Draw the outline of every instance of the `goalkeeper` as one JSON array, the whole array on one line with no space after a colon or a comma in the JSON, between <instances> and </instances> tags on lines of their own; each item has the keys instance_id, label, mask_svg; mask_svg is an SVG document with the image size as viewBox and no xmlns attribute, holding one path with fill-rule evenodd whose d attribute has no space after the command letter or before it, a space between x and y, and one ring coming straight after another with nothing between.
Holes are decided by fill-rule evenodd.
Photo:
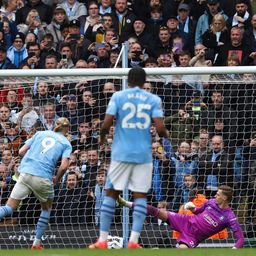
<instances>
[{"instance_id":1,"label":"goalkeeper","mask_svg":"<svg viewBox=\"0 0 256 256\"><path fill-rule=\"evenodd\" d=\"M233 248L234 250L242 247L244 243L244 236L240 226L233 211L230 209L229 204L232 198L233 191L231 187L224 185L219 187L214 199L211 199L198 208L191 202L185 203L185 208L190 210L193 212L194 216L183 215L162 209L159 209L149 205L147 207L147 214L158 218L168 223L171 228L181 233L180 237L177 240L177 248L195 248L200 242L219 232L225 228L230 227L237 240ZM121 196L119 199L119 205L132 208L134 203L125 201Z\"/></svg>"}]
</instances>

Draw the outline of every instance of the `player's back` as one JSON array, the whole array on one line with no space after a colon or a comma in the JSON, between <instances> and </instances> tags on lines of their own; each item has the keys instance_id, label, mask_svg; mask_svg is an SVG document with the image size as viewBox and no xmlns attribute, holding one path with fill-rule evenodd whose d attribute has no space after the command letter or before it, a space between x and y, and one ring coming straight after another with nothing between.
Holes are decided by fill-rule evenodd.
<instances>
[{"instance_id":1,"label":"player's back","mask_svg":"<svg viewBox=\"0 0 256 256\"><path fill-rule=\"evenodd\" d=\"M55 132L51 131L42 131L36 133L32 138L26 141L26 144L29 145L29 149L26 153L21 162L19 169L20 172L28 173L37 176L49 179L51 180L54 173L55 167L59 159L63 156L70 154L72 148L67 138L60 133Z\"/></svg>"},{"instance_id":2,"label":"player's back","mask_svg":"<svg viewBox=\"0 0 256 256\"><path fill-rule=\"evenodd\" d=\"M161 106L161 101L159 97L143 90L138 87L134 87L114 94L110 102L107 110L107 114L111 114L116 116L116 125L115 134L112 147L112 159L118 161L138 163L148 163L152 161L151 136L150 130L152 118L159 117L163 117L163 112Z\"/></svg>"}]
</instances>

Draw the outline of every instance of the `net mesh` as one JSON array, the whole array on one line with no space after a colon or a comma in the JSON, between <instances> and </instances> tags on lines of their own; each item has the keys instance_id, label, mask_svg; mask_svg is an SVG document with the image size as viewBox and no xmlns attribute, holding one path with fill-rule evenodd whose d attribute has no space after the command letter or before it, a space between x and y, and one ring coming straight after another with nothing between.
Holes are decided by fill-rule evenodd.
<instances>
[{"instance_id":1,"label":"net mesh","mask_svg":"<svg viewBox=\"0 0 256 256\"><path fill-rule=\"evenodd\" d=\"M159 95L163 102L166 126L171 133L170 140L161 140L152 126L153 178L152 187L148 195L148 202L153 205L184 213L180 206L189 199L195 199L195 193L201 194L197 198L199 203L215 194L218 184L228 184L234 188L235 193L232 206L245 232L248 247L254 245L255 180L256 161L254 148L256 144L256 107L255 103L256 95L255 77L252 73L242 75L223 75L193 76L148 76L145 89ZM18 150L21 145L38 130L52 129L57 117L67 117L71 124L70 137L73 148L70 167L55 191L55 198L49 228L43 238L45 247L83 247L95 241L98 233L100 207L104 196L103 184L110 161L112 139L114 134L114 126L111 128L104 146L99 147L98 140L100 124L104 117L107 104L114 91L122 90L122 77L49 77L23 78L6 78L0 81L1 160L8 170L5 174L1 173L1 205L5 204L15 182L19 163ZM40 205L37 199L33 195L25 199L12 217L2 220L0 224L0 248L17 248L30 246L35 236L35 226L40 214ZM146 247L173 247L178 234L172 232L166 224L156 219L147 217L141 237L141 243ZM111 247L116 248L122 246L122 209L117 206L116 215L111 230ZM233 241L233 237L229 230L225 230L214 238L207 240L205 246L229 246ZM216 150L215 160L212 159L211 149Z\"/></svg>"}]
</instances>

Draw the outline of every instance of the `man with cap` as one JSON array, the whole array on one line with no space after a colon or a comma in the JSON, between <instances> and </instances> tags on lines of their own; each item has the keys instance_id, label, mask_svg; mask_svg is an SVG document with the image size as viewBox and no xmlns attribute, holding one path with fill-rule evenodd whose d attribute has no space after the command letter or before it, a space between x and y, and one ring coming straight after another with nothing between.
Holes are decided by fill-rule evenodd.
<instances>
[{"instance_id":1,"label":"man with cap","mask_svg":"<svg viewBox=\"0 0 256 256\"><path fill-rule=\"evenodd\" d=\"M81 25L80 21L76 19L74 19L69 22L69 30L68 28L69 33L67 35L64 40L65 43L69 43L71 47L72 52L72 56L75 60L76 59L84 58L86 54L90 41L82 35L80 31Z\"/></svg>"},{"instance_id":2,"label":"man with cap","mask_svg":"<svg viewBox=\"0 0 256 256\"><path fill-rule=\"evenodd\" d=\"M152 36L150 32L146 30L146 23L147 23L145 18L143 17L136 17L134 20L133 26L134 32L133 37L137 38L138 41L141 45L143 49L148 48L149 43L153 40Z\"/></svg>"},{"instance_id":3,"label":"man with cap","mask_svg":"<svg viewBox=\"0 0 256 256\"><path fill-rule=\"evenodd\" d=\"M196 22L189 17L190 11L189 5L184 3L181 3L178 8L178 14L177 19L178 17L178 29L182 32L184 44L184 48L189 49L191 53L193 51L194 41L194 35L196 26Z\"/></svg>"},{"instance_id":4,"label":"man with cap","mask_svg":"<svg viewBox=\"0 0 256 256\"><path fill-rule=\"evenodd\" d=\"M87 60L88 68L96 68L98 67L99 57L95 55L90 55Z\"/></svg>"},{"instance_id":5,"label":"man with cap","mask_svg":"<svg viewBox=\"0 0 256 256\"><path fill-rule=\"evenodd\" d=\"M12 64L10 60L7 56L7 51L5 46L1 44L0 45L0 69L16 69L16 66L13 64Z\"/></svg>"},{"instance_id":6,"label":"man with cap","mask_svg":"<svg viewBox=\"0 0 256 256\"><path fill-rule=\"evenodd\" d=\"M27 48L26 50L25 43L25 36L23 33L19 32L20 33L17 33L13 41L13 43L11 47L7 50L7 56L14 65L18 68L20 67L23 60L28 57Z\"/></svg>"},{"instance_id":7,"label":"man with cap","mask_svg":"<svg viewBox=\"0 0 256 256\"><path fill-rule=\"evenodd\" d=\"M202 42L202 36L204 33L204 32L208 30L212 22L212 20L213 16L219 13L219 14L223 15L225 20L229 19L228 18L228 16L224 13L222 9L220 9L220 4L219 0L207 0L207 7L203 15L201 15L198 21L196 29L195 40L195 44L203 43Z\"/></svg>"},{"instance_id":8,"label":"man with cap","mask_svg":"<svg viewBox=\"0 0 256 256\"><path fill-rule=\"evenodd\" d=\"M40 217L37 224L35 239L31 248L33 250L42 250L43 248L41 240L44 233L48 225L54 196L54 190L53 186L59 182L69 165L69 160L72 149L71 145L66 136L69 130L69 123L68 119L62 117L57 120L53 131L44 131L38 132L31 138L26 141L23 147L20 148L19 153L22 158L19 170L20 175L5 206L0 206L0 219L6 216L12 215L13 211L16 210L22 200L25 199L32 191L41 203L42 208ZM61 157L61 163L55 176L55 170L57 163Z\"/></svg>"},{"instance_id":9,"label":"man with cap","mask_svg":"<svg viewBox=\"0 0 256 256\"><path fill-rule=\"evenodd\" d=\"M63 8L65 10L68 17L70 21L74 19L78 19L80 17L84 15L87 15L87 11L86 7L83 3L79 3L79 1L75 0L65 0L65 1L57 6Z\"/></svg>"}]
</instances>

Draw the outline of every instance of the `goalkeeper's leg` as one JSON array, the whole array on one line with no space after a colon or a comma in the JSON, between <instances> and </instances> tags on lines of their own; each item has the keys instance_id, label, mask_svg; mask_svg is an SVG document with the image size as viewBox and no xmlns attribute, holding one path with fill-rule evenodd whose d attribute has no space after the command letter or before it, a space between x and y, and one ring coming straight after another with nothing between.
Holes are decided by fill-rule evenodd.
<instances>
[{"instance_id":1,"label":"goalkeeper's leg","mask_svg":"<svg viewBox=\"0 0 256 256\"><path fill-rule=\"evenodd\" d=\"M159 209L153 206L149 205L147 205L147 215L148 215L159 218L160 219L164 221L167 221L168 217L168 213L167 211L163 209ZM117 202L120 207L126 207L132 209L134 208L134 202L127 201L123 198L120 196L119 195Z\"/></svg>"}]
</instances>

